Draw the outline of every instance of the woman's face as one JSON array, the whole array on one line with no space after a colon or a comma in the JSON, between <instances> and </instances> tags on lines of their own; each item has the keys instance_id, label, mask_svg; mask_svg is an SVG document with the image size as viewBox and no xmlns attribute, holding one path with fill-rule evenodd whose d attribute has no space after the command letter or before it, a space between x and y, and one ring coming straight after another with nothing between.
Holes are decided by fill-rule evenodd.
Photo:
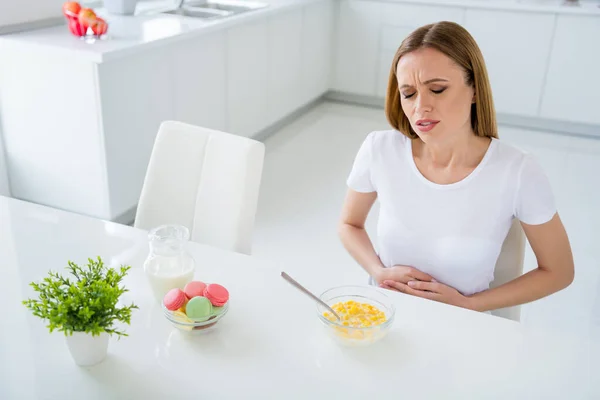
<instances>
[{"instance_id":1,"label":"woman's face","mask_svg":"<svg viewBox=\"0 0 600 400\"><path fill-rule=\"evenodd\" d=\"M422 48L402 56L398 63L396 71L402 109L408 118L413 129L425 143L435 143L450 142L457 139L457 135L472 134L471 119L471 106L474 101L474 88L466 83L465 71L451 59L437 50L430 48Z\"/></svg>"}]
</instances>

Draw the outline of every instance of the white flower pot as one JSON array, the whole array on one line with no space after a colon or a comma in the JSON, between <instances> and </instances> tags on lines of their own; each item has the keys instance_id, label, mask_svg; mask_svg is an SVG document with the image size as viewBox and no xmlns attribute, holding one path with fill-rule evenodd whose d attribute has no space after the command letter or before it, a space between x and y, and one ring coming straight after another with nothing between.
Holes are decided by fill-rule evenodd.
<instances>
[{"instance_id":1,"label":"white flower pot","mask_svg":"<svg viewBox=\"0 0 600 400\"><path fill-rule=\"evenodd\" d=\"M104 0L104 7L110 14L129 15L133 15L135 11L137 0Z\"/></svg>"},{"instance_id":2,"label":"white flower pot","mask_svg":"<svg viewBox=\"0 0 600 400\"><path fill-rule=\"evenodd\" d=\"M109 336L105 331L98 336L93 336L90 334L82 332L73 332L73 336L66 336L67 345L72 356L76 363L81 366L90 366L101 362L106 357L109 339Z\"/></svg>"}]
</instances>

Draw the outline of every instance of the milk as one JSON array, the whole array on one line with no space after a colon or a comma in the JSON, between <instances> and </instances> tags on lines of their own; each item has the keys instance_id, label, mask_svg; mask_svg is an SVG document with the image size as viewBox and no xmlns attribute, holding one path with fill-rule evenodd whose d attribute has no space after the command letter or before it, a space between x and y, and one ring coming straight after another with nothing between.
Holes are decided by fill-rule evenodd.
<instances>
[{"instance_id":1,"label":"milk","mask_svg":"<svg viewBox=\"0 0 600 400\"><path fill-rule=\"evenodd\" d=\"M194 268L193 261L184 257L167 257L155 256L149 258L144 265L144 269L153 294L157 302L162 303L163 299L169 290L176 288L183 289L188 282L191 282L194 277Z\"/></svg>"},{"instance_id":2,"label":"milk","mask_svg":"<svg viewBox=\"0 0 600 400\"><path fill-rule=\"evenodd\" d=\"M183 289L188 282L192 281L194 272L192 270L188 272L173 273L171 274L161 273L155 274L147 272L146 273L148 280L155 298L161 304L165 295L170 289L177 288Z\"/></svg>"},{"instance_id":3,"label":"milk","mask_svg":"<svg viewBox=\"0 0 600 400\"><path fill-rule=\"evenodd\" d=\"M163 225L150 231L149 235L150 243L150 253L144 264L144 270L153 293L158 303L162 303L165 294L170 290L176 288L183 289L185 285L193 279L195 267L195 261L185 249L185 244L189 238L189 232L186 227L179 225Z\"/></svg>"}]
</instances>

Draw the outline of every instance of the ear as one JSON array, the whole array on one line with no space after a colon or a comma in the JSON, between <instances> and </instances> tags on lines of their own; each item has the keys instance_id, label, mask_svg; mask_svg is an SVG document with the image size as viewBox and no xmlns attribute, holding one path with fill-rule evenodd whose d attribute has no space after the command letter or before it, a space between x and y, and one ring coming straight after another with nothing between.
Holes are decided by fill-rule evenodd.
<instances>
[{"instance_id":1,"label":"ear","mask_svg":"<svg viewBox=\"0 0 600 400\"><path fill-rule=\"evenodd\" d=\"M475 104L476 102L476 96L474 92L472 99L472 104Z\"/></svg>"}]
</instances>

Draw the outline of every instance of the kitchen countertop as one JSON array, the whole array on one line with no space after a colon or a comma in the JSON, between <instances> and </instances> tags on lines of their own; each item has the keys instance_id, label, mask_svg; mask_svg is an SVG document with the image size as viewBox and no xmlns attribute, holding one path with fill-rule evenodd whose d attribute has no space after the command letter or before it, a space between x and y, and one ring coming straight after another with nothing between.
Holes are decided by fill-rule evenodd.
<instances>
[{"instance_id":1,"label":"kitchen countertop","mask_svg":"<svg viewBox=\"0 0 600 400\"><path fill-rule=\"evenodd\" d=\"M198 18L180 16L161 13L173 7L173 1L145 1L138 4L135 16L121 16L111 15L101 8L94 8L98 15L106 19L109 24L108 34L106 39L88 43L72 36L64 25L0 36L0 46L11 47L21 50L28 48L40 53L46 52L83 59L96 63L100 63L154 46L160 46L181 40L185 40L229 27L282 11L325 0L267 0L269 6L259 10L244 13L231 17L209 21ZM586 0L577 5L564 5L562 0L374 0L372 1L424 5L437 5L511 11L600 16L600 0Z\"/></svg>"},{"instance_id":2,"label":"kitchen countertop","mask_svg":"<svg viewBox=\"0 0 600 400\"><path fill-rule=\"evenodd\" d=\"M68 30L66 23L53 27L0 36L0 49L4 46L22 49L26 46L38 52L48 52L90 61L100 63L158 45L162 45L181 40L185 40L246 22L282 11L304 6L308 4L326 0L268 0L269 6L255 11L247 12L227 18L211 20L162 13L174 8L173 1L146 1L139 3L134 16L123 16L108 14L104 8L94 8L96 14L106 20L109 25L108 33L106 39L98 40L92 43L74 37Z\"/></svg>"}]
</instances>

